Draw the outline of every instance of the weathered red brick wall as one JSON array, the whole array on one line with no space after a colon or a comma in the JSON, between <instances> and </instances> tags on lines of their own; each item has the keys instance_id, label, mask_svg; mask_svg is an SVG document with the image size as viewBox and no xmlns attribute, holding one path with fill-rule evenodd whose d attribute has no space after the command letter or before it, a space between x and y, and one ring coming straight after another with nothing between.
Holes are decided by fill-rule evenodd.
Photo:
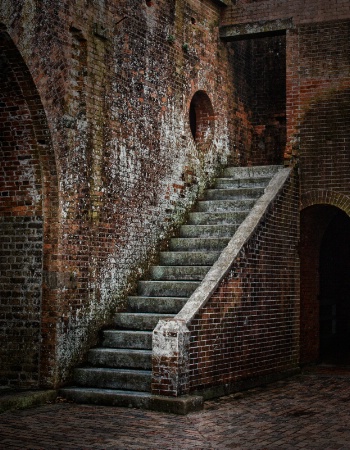
<instances>
[{"instance_id":1,"label":"weathered red brick wall","mask_svg":"<svg viewBox=\"0 0 350 450\"><path fill-rule=\"evenodd\" d=\"M350 3L342 0L325 1L321 0L282 2L275 0L248 1L236 0L224 11L221 22L224 27L233 26L247 35L251 33L286 29L286 99L287 141L285 157L298 160L300 173L301 208L319 204L334 205L348 213L350 197L350 130L348 125L350 118L350 64L349 59ZM302 220L301 271L301 326L302 362L314 361L318 358L319 332L319 312L318 303L319 281L318 277L319 251L322 237L317 230L317 238L307 239L313 231L308 218ZM327 220L320 216L321 224L312 223L324 232Z\"/></svg>"},{"instance_id":2,"label":"weathered red brick wall","mask_svg":"<svg viewBox=\"0 0 350 450\"><path fill-rule=\"evenodd\" d=\"M298 31L299 51L299 89L300 117L298 139L298 148L300 163L302 201L305 206L314 203L334 204L346 211L350 198L350 131L349 127L350 113L350 72L349 51L350 21L334 22L301 26ZM302 362L316 361L318 357L319 329L319 281L318 277L319 259L319 246L312 252L302 252L302 278L301 301L302 340L304 343L302 355ZM314 224L312 233L317 235L319 229L325 231L321 220ZM311 278L309 272L313 266L317 277ZM332 197L341 196L342 200L335 203ZM305 228L305 233L310 233L310 229ZM309 261L313 256L315 261Z\"/></svg>"},{"instance_id":3,"label":"weathered red brick wall","mask_svg":"<svg viewBox=\"0 0 350 450\"><path fill-rule=\"evenodd\" d=\"M50 186L55 178L55 166L50 155L50 142L44 113L29 72L22 58L7 33L0 31L0 85L0 264L0 384L13 384L24 387L37 386L39 381L40 363L39 356L43 348L41 344L41 331L46 309L42 301L43 270L49 266L54 255L55 244L51 242L50 256L45 248L46 237L50 235L52 224L52 214L49 206L55 202L55 188ZM47 222L43 225L43 211ZM47 199L43 202L44 191Z\"/></svg>"},{"instance_id":4,"label":"weathered red brick wall","mask_svg":"<svg viewBox=\"0 0 350 450\"><path fill-rule=\"evenodd\" d=\"M205 389L216 386L226 386L228 392L231 385L242 386L253 378L263 377L292 370L298 366L299 358L299 268L297 249L299 231L298 210L298 177L294 175L289 180L272 204L253 236L243 248L234 262L228 275L189 327L191 333L189 386L191 391Z\"/></svg>"},{"instance_id":5,"label":"weathered red brick wall","mask_svg":"<svg viewBox=\"0 0 350 450\"><path fill-rule=\"evenodd\" d=\"M134 281L145 271L160 242L180 220L206 182L227 159L230 152L227 113L228 75L225 44L217 40L220 6L211 0L165 1L148 2L139 0L94 2L89 0L37 2L33 0L18 2L3 0L0 9L0 21L23 59L42 103L53 145L49 165L53 171L57 170L58 201L44 192L41 200L47 207L40 216L43 223L43 284L42 301L40 383L44 385L57 385L68 379L71 369L97 337L98 328L109 322L125 293L132 289ZM213 131L210 145L195 145L190 127L189 110L192 97L200 89L210 98L214 114L211 119ZM48 175L44 170L34 172L40 185L47 186ZM55 231L46 232L51 215L56 215ZM25 116L23 112L19 126L24 126ZM22 90L25 104L27 92Z\"/></svg>"},{"instance_id":6,"label":"weathered red brick wall","mask_svg":"<svg viewBox=\"0 0 350 450\"><path fill-rule=\"evenodd\" d=\"M236 1L222 13L222 7L210 0L183 0L175 1L107 0L103 2L57 0L16 2L3 0L0 6L0 24L10 38L22 66L21 75L14 60L10 62L9 78L1 78L1 92L8 98L15 89L18 119L1 102L2 134L17 129L11 148L21 168L22 190L16 190L16 201L3 183L1 207L13 207L10 216L1 209L1 222L18 223L20 210L38 224L32 245L41 245L42 278L36 278L34 291L41 297L41 320L38 315L39 299L33 321L41 330L34 332L32 362L37 367L38 335L42 343L40 369L28 369L30 384L57 385L68 379L71 368L97 336L97 329L108 322L126 292L132 289L134 280L145 271L160 242L179 221L218 166L229 159L235 164L254 164L270 162L276 136L283 137L282 95L268 108L270 99L260 95L275 77L281 84L284 56L276 58L275 44L285 42L287 137L286 157L299 158L303 205L312 204L312 198L329 198L328 192L348 198L349 186L348 157L349 38L350 5L345 0L281 2L277 0ZM288 19L292 21L285 35L247 44L221 42L217 35L220 18L223 25ZM192 96L199 90L206 92L213 107L213 131L210 145L194 142L190 126L189 112ZM264 135L265 153L260 151L257 131L273 114L276 121L273 133ZM29 228L20 226L13 238L30 239ZM270 74L272 64L274 76L259 86L257 73ZM2 153L1 167L7 167L5 178L10 179L9 156ZM14 312L17 299L3 301L6 311ZM268 118L262 116L261 102L267 106ZM257 57L273 49L270 57L264 55L257 65ZM33 200L33 192L38 192L39 200ZM315 189L327 192L314 196ZM256 82L247 84L250 76ZM13 277L11 290L17 283ZM19 258L27 258L25 251ZM22 324L28 320L23 314Z\"/></svg>"},{"instance_id":7,"label":"weathered red brick wall","mask_svg":"<svg viewBox=\"0 0 350 450\"><path fill-rule=\"evenodd\" d=\"M346 0L310 0L306 2L303 0L283 1L277 0L233 0L231 5L224 12L221 23L223 25L229 25L281 19L292 18L295 24L329 21L343 19L350 16L350 6Z\"/></svg>"}]
</instances>

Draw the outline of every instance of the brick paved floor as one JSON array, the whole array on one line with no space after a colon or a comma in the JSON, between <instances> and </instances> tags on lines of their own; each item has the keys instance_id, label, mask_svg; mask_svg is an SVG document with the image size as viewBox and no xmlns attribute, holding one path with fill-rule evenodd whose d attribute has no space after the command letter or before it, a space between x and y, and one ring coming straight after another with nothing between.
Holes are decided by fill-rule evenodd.
<instances>
[{"instance_id":1,"label":"brick paved floor","mask_svg":"<svg viewBox=\"0 0 350 450\"><path fill-rule=\"evenodd\" d=\"M140 410L59 403L46 405L32 409L5 413L0 415L0 449L7 449L167 449L269 449L350 449L350 373L334 373L325 371L321 373L300 376L246 392L207 402L203 411L185 416L179 416Z\"/></svg>"}]
</instances>

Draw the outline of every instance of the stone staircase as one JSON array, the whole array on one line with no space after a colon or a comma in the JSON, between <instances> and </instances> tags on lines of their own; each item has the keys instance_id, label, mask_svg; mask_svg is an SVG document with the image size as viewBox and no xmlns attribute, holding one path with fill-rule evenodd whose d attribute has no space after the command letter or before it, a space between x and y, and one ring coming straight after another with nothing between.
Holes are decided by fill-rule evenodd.
<instances>
[{"instance_id":1,"label":"stone staircase","mask_svg":"<svg viewBox=\"0 0 350 450\"><path fill-rule=\"evenodd\" d=\"M152 360L152 332L159 320L174 317L180 310L208 272L264 190L279 166L246 167L244 168L227 167L220 178L216 179L214 188L207 189L190 214L188 222L180 227L179 236L171 239L167 251L160 252L159 265L151 267L151 280L139 281L137 295L127 297L127 311L115 315L115 328L103 331L103 339L100 347L91 349L88 353L88 366L75 369L74 375L76 387L62 388L60 394L77 402L136 407L183 413L199 408L202 399L197 397L177 398L155 396L151 394Z\"/></svg>"}]
</instances>

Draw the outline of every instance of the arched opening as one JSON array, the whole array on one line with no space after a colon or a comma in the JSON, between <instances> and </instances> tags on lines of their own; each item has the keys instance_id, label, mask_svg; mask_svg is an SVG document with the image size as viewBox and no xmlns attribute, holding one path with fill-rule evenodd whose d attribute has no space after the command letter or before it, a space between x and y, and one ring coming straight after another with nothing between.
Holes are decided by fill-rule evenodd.
<instances>
[{"instance_id":1,"label":"arched opening","mask_svg":"<svg viewBox=\"0 0 350 450\"><path fill-rule=\"evenodd\" d=\"M211 144L214 134L214 121L215 119L212 104L207 94L203 91L197 91L194 95L191 101L189 111L189 122L192 135L195 142L202 149L204 149Z\"/></svg>"},{"instance_id":2,"label":"arched opening","mask_svg":"<svg viewBox=\"0 0 350 450\"><path fill-rule=\"evenodd\" d=\"M40 385L40 367L47 338L43 329L43 304L43 270L50 270L50 257L44 250L45 244L50 244L52 225L56 220L54 202L57 197L55 161L52 152L49 134L42 105L29 71L23 59L7 32L0 30L0 256L0 385L7 385L19 387L36 387ZM56 251L54 243L50 251ZM47 195L44 203L44 189Z\"/></svg>"},{"instance_id":3,"label":"arched opening","mask_svg":"<svg viewBox=\"0 0 350 450\"><path fill-rule=\"evenodd\" d=\"M350 363L350 280L349 276L350 270L350 219L344 212L338 211L330 222L325 232L321 242L320 253L320 293L319 297L320 301L320 361L330 363Z\"/></svg>"},{"instance_id":4,"label":"arched opening","mask_svg":"<svg viewBox=\"0 0 350 450\"><path fill-rule=\"evenodd\" d=\"M303 364L318 362L331 362L337 365L349 360L350 340L350 296L348 275L350 267L350 218L341 210L335 206L321 205L314 205L303 210L301 214L301 240L300 251L301 273L301 314L300 318L301 336L300 343L301 349L299 361Z\"/></svg>"}]
</instances>

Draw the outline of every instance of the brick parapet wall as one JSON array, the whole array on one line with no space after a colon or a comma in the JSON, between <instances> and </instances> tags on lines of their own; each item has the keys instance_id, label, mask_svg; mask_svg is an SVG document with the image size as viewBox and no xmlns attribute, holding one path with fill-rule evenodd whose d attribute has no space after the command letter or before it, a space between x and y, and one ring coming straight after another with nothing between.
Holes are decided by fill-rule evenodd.
<instances>
[{"instance_id":1,"label":"brick parapet wall","mask_svg":"<svg viewBox=\"0 0 350 450\"><path fill-rule=\"evenodd\" d=\"M250 383L252 378L280 375L297 369L299 360L299 261L297 253L299 234L298 203L299 185L297 171L279 186L284 175L279 174L263 198L259 201L208 274L182 310L173 320L160 322L153 333L153 374L152 393L157 394L176 396L195 391L214 389L227 392ZM190 334L189 342L184 338Z\"/></svg>"},{"instance_id":2,"label":"brick parapet wall","mask_svg":"<svg viewBox=\"0 0 350 450\"><path fill-rule=\"evenodd\" d=\"M193 391L207 389L214 386L231 385L251 378L285 372L297 368L299 359L299 267L297 253L298 231L298 186L297 177L293 176L286 184L279 196L275 199L253 235L235 259L229 272L209 301L192 322L189 328L191 335L191 344L189 354L189 390Z\"/></svg>"}]
</instances>

